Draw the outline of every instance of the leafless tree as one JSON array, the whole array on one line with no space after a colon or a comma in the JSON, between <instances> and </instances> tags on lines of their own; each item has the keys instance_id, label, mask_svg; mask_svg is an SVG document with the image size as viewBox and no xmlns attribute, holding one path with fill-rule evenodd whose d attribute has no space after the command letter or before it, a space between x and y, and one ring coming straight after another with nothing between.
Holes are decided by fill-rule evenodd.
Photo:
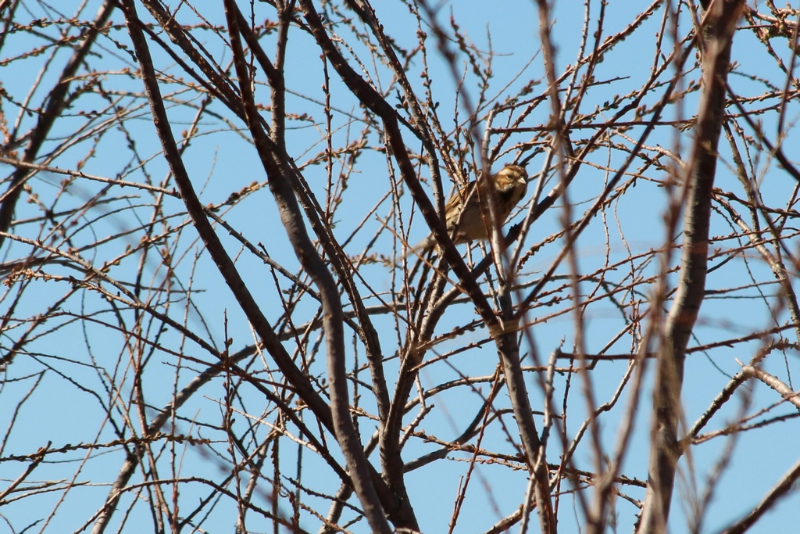
<instances>
[{"instance_id":1,"label":"leafless tree","mask_svg":"<svg viewBox=\"0 0 800 534\"><path fill-rule=\"evenodd\" d=\"M147 0L59 2L3 0L0 67L3 186L0 192L2 295L0 518L12 532L218 532L401 532L741 532L786 516L781 504L800 474L797 451L799 400L793 386L800 340L798 205L798 9L768 2L748 6L743 0L631 3L597 1L469 3L281 0L204 2ZM528 191L505 225L492 190L475 186L487 240L458 244L445 219L445 203L509 164L527 167ZM429 234L436 247L412 247Z\"/></svg>"}]
</instances>

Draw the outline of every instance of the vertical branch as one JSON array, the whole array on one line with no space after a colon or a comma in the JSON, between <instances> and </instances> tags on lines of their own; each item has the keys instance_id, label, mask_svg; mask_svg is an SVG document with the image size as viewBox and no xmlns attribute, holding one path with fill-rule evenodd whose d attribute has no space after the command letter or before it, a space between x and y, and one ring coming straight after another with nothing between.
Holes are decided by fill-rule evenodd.
<instances>
[{"instance_id":1,"label":"vertical branch","mask_svg":"<svg viewBox=\"0 0 800 534\"><path fill-rule=\"evenodd\" d=\"M319 215L322 211L306 184L295 179L293 186L313 230L317 235L335 273L347 293L361 326L359 333L365 346L381 421L385 421L389 408L388 392L383 369L382 352L377 332L366 310L353 275L354 268L349 264L341 246L337 243L329 226L321 220ZM275 65L270 61L252 30L247 25L247 21L237 7L236 14L240 32L259 64L265 71L271 90L272 114L272 125L271 138L278 148L276 155L286 164L293 166L285 150L285 93L284 64L288 34L294 1L282 6L279 15L279 36L277 47ZM290 173L287 178L293 179Z\"/></svg>"},{"instance_id":2,"label":"vertical branch","mask_svg":"<svg viewBox=\"0 0 800 534\"><path fill-rule=\"evenodd\" d=\"M686 183L688 190L684 219L684 234L679 281L674 300L665 324L657 366L654 399L654 414L650 455L648 488L638 533L665 533L671 503L677 462L682 452L678 436L678 427L681 417L681 394L686 350L704 295L707 270L712 191L716 167L718 142L724 118L727 77L733 33L744 4L743 0L714 0L710 4L701 28L702 36L699 42L702 49L703 88L697 120L696 135L692 154L687 166Z\"/></svg>"},{"instance_id":3,"label":"vertical branch","mask_svg":"<svg viewBox=\"0 0 800 534\"><path fill-rule=\"evenodd\" d=\"M355 490L363 508L364 513L373 531L388 534L391 530L382 511L382 507L370 478L368 463L351 418L349 396L346 372L342 308L335 281L307 234L303 218L291 185L286 175L292 172L276 155L279 149L263 130L252 92L249 68L246 62L240 38L237 16L238 9L232 0L225 0L225 9L234 61L245 110L246 121L269 179L269 187L278 205L281 218L297 257L304 269L319 288L323 311L323 329L325 333L332 419L336 438L344 455Z\"/></svg>"}]
</instances>

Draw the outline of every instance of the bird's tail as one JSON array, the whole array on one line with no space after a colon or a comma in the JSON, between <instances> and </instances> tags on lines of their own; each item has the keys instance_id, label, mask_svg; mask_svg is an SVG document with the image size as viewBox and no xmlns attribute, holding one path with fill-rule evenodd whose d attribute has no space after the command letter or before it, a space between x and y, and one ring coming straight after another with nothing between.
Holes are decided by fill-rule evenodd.
<instances>
[{"instance_id":1,"label":"bird's tail","mask_svg":"<svg viewBox=\"0 0 800 534\"><path fill-rule=\"evenodd\" d=\"M437 243L432 233L429 236L419 243L413 247L408 249L402 258L406 259L413 255L419 255L425 252L433 247Z\"/></svg>"}]
</instances>

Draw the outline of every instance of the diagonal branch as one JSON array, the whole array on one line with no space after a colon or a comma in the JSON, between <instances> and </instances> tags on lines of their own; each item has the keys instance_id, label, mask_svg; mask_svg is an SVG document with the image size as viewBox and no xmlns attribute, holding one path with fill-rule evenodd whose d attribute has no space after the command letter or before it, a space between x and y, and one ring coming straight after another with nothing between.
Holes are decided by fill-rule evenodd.
<instances>
[{"instance_id":1,"label":"diagonal branch","mask_svg":"<svg viewBox=\"0 0 800 534\"><path fill-rule=\"evenodd\" d=\"M405 145L394 108L385 101L378 92L359 76L345 60L330 38L311 0L300 0L310 31L328 59L349 89L363 104L382 119L387 138L404 180L450 267L459 279L461 290L469 296L485 324L496 340L498 351L503 357L509 394L514 398L513 406L529 468L533 472L537 465L541 465L545 472L547 467L537 463L540 445L519 363L519 353L514 332L505 330L449 236L445 225L439 217L416 175ZM393 457L398 461L388 461L384 465L396 466L392 473L385 474L396 491L403 489L401 462L399 456L398 436L391 435L383 443L382 453ZM405 357L420 360L421 355L410 354Z\"/></svg>"},{"instance_id":2,"label":"diagonal branch","mask_svg":"<svg viewBox=\"0 0 800 534\"><path fill-rule=\"evenodd\" d=\"M330 408L314 389L304 374L293 362L255 301L204 213L204 209L197 196L181 159L160 94L152 61L146 41L132 0L125 0L123 7L130 36L141 67L141 75L151 108L154 123L167 160L190 216L211 257L267 350L286 377L325 427L335 432ZM95 525L94 532L103 532L116 506L119 495L112 493ZM382 501L390 516L397 505L382 487ZM367 466L372 481L381 481L379 476Z\"/></svg>"},{"instance_id":3,"label":"diagonal branch","mask_svg":"<svg viewBox=\"0 0 800 534\"><path fill-rule=\"evenodd\" d=\"M87 32L82 43L73 54L54 87L46 99L46 104L31 135L30 139L21 159L23 163L33 163L48 136L53 125L67 104L69 90L78 70L94 44L101 28L107 24L115 5L113 1L107 1L101 7L92 25ZM30 170L23 166L18 166L11 177L9 188L0 198L0 248L5 239L1 234L7 232L10 228L16 206L22 191L24 182Z\"/></svg>"},{"instance_id":4,"label":"diagonal branch","mask_svg":"<svg viewBox=\"0 0 800 534\"><path fill-rule=\"evenodd\" d=\"M391 530L383 512L381 504L370 478L369 466L351 417L347 378L346 373L342 307L333 277L320 257L307 233L300 208L287 175L293 171L277 155L278 150L261 126L250 83L250 73L244 54L238 27L237 8L232 0L225 0L225 11L230 32L231 45L245 110L245 116L258 152L269 179L269 187L276 201L282 221L300 263L318 287L323 309L323 329L325 333L332 416L335 435L345 458L355 491L362 505L364 513L373 531L388 534Z\"/></svg>"}]
</instances>

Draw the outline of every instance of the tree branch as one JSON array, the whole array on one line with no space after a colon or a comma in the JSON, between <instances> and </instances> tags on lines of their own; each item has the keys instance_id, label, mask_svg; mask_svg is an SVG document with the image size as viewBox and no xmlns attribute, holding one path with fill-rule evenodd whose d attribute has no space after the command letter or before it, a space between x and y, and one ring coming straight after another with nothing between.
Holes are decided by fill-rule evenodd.
<instances>
[{"instance_id":1,"label":"tree branch","mask_svg":"<svg viewBox=\"0 0 800 534\"><path fill-rule=\"evenodd\" d=\"M726 85L733 34L744 5L743 0L713 0L701 27L703 38L699 41L702 50L703 90L699 108L694 146L687 168L685 183L688 190L683 228L684 238L678 287L662 334L661 349L657 364L649 471L648 488L638 532L644 534L666 532L677 462L682 453L678 436L678 426L682 416L681 393L686 349L704 297L709 247L709 232L713 185L718 155L717 148L724 118Z\"/></svg>"}]
</instances>

